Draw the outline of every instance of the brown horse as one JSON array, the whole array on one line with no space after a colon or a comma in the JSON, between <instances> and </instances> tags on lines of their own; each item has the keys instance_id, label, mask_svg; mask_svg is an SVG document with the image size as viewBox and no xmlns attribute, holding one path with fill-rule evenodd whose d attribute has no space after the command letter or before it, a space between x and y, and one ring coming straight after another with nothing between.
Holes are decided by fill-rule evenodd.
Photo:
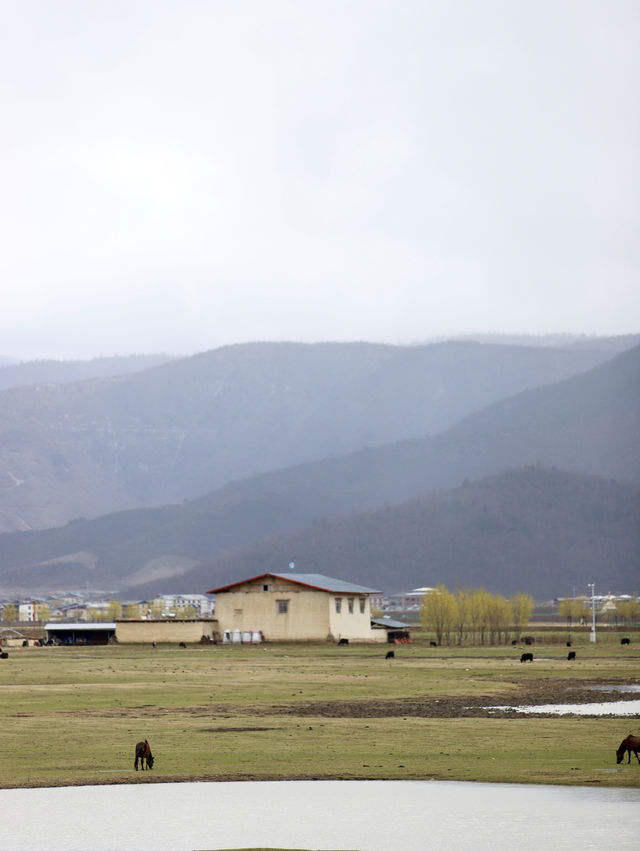
<instances>
[{"instance_id":1,"label":"brown horse","mask_svg":"<svg viewBox=\"0 0 640 851\"><path fill-rule=\"evenodd\" d=\"M622 762L625 752L628 753L628 763L630 763L631 753L634 752L640 764L640 756L637 754L640 750L640 736L628 735L621 743L616 753L617 761L618 764Z\"/></svg>"},{"instance_id":2,"label":"brown horse","mask_svg":"<svg viewBox=\"0 0 640 851\"><path fill-rule=\"evenodd\" d=\"M144 739L144 742L137 743L135 747L135 756L134 767L137 772L138 768L138 760L140 760L142 770L145 771L145 761L148 770L153 768L154 760L148 741Z\"/></svg>"}]
</instances>

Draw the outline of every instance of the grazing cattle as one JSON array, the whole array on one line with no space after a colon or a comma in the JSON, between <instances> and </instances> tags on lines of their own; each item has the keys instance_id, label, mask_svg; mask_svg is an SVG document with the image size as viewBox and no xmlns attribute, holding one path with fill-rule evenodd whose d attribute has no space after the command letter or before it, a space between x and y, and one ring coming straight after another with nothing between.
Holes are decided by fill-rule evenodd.
<instances>
[{"instance_id":1,"label":"grazing cattle","mask_svg":"<svg viewBox=\"0 0 640 851\"><path fill-rule=\"evenodd\" d=\"M630 643L630 639L628 638L622 638L620 642L622 646L623 645L629 645Z\"/></svg>"},{"instance_id":2,"label":"grazing cattle","mask_svg":"<svg viewBox=\"0 0 640 851\"><path fill-rule=\"evenodd\" d=\"M436 642L434 641L430 641L430 646L432 647L436 647L438 646Z\"/></svg>"},{"instance_id":3,"label":"grazing cattle","mask_svg":"<svg viewBox=\"0 0 640 851\"><path fill-rule=\"evenodd\" d=\"M152 642L152 647L155 648L157 647L157 642L155 641Z\"/></svg>"},{"instance_id":4,"label":"grazing cattle","mask_svg":"<svg viewBox=\"0 0 640 851\"><path fill-rule=\"evenodd\" d=\"M4 652L0 652L0 657L1 659L5 659L8 658L9 653L2 651Z\"/></svg>"},{"instance_id":5,"label":"grazing cattle","mask_svg":"<svg viewBox=\"0 0 640 851\"><path fill-rule=\"evenodd\" d=\"M186 646L187 646L185 642L180 642L179 645L180 648L185 648L186 650Z\"/></svg>"},{"instance_id":6,"label":"grazing cattle","mask_svg":"<svg viewBox=\"0 0 640 851\"><path fill-rule=\"evenodd\" d=\"M566 642L566 646L569 647L573 646L572 645L572 643L570 640Z\"/></svg>"},{"instance_id":7,"label":"grazing cattle","mask_svg":"<svg viewBox=\"0 0 640 851\"><path fill-rule=\"evenodd\" d=\"M153 768L154 760L148 741L145 738L144 742L137 743L135 747L135 754L134 767L137 772L138 768L138 761L140 760L142 770L145 771L145 761L148 770Z\"/></svg>"},{"instance_id":8,"label":"grazing cattle","mask_svg":"<svg viewBox=\"0 0 640 851\"><path fill-rule=\"evenodd\" d=\"M532 636L525 636L523 639L525 645L527 645L527 646L531 645L535 642L535 638Z\"/></svg>"},{"instance_id":9,"label":"grazing cattle","mask_svg":"<svg viewBox=\"0 0 640 851\"><path fill-rule=\"evenodd\" d=\"M628 753L628 763L630 763L631 753L634 752L640 764L640 756L637 754L640 750L640 736L628 735L621 743L616 753L617 761L618 764L622 762L625 752Z\"/></svg>"},{"instance_id":10,"label":"grazing cattle","mask_svg":"<svg viewBox=\"0 0 640 851\"><path fill-rule=\"evenodd\" d=\"M520 662L522 663L527 661L532 662L533 660L533 654L531 653L524 653L521 655Z\"/></svg>"},{"instance_id":11,"label":"grazing cattle","mask_svg":"<svg viewBox=\"0 0 640 851\"><path fill-rule=\"evenodd\" d=\"M338 645L341 646L347 645L349 644L349 640L345 638L340 638L338 642Z\"/></svg>"},{"instance_id":12,"label":"grazing cattle","mask_svg":"<svg viewBox=\"0 0 640 851\"><path fill-rule=\"evenodd\" d=\"M395 658L395 654L393 650L391 650L386 653L385 659L391 659Z\"/></svg>"},{"instance_id":13,"label":"grazing cattle","mask_svg":"<svg viewBox=\"0 0 640 851\"><path fill-rule=\"evenodd\" d=\"M574 651L570 651L568 654L567 659L568 661L572 661L576 659L576 652Z\"/></svg>"}]
</instances>

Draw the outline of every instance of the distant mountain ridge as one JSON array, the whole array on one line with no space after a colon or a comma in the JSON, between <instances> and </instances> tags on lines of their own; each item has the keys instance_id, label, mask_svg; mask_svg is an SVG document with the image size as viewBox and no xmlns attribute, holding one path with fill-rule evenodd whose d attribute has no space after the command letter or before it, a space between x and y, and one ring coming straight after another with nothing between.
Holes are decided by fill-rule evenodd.
<instances>
[{"instance_id":1,"label":"distant mountain ridge","mask_svg":"<svg viewBox=\"0 0 640 851\"><path fill-rule=\"evenodd\" d=\"M399 347L364 343L334 344L259 343L225 347L130 374L66 384L43 384L0 391L0 530L40 528L62 524L77 516L95 517L116 510L164 504L197 497L238 479L387 443L438 434L480 408L529 388L539 387L589 369L609 358L608 352L462 343Z\"/></svg>"},{"instance_id":2,"label":"distant mountain ridge","mask_svg":"<svg viewBox=\"0 0 640 851\"><path fill-rule=\"evenodd\" d=\"M99 357L89 360L41 360L3 363L0 358L0 391L12 388L44 383L49 384L64 384L81 381L112 377L140 371L165 363L173 359L173 356L162 354Z\"/></svg>"},{"instance_id":3,"label":"distant mountain ridge","mask_svg":"<svg viewBox=\"0 0 640 851\"><path fill-rule=\"evenodd\" d=\"M530 390L487 407L433 438L405 441L280 470L231 483L198 499L160 508L121 512L90 520L79 520L59 529L0 535L0 586L16 586L22 579L35 585L101 583L144 590L151 579L159 587L181 589L200 581L190 572L196 562L221 558L230 566L239 551L258 540L336 521L340 516L398 504L418 495L460 487L466 479L480 480L522 467L572 467L563 477L589 472L600 477L629 479L631 499L640 476L640 398L640 346L587 372L542 389Z\"/></svg>"}]
</instances>

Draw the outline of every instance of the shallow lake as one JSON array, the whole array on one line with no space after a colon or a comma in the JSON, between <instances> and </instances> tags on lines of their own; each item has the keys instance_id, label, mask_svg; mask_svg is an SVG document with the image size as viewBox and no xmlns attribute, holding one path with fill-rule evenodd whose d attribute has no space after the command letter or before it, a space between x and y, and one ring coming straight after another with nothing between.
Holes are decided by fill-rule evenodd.
<instances>
[{"instance_id":1,"label":"shallow lake","mask_svg":"<svg viewBox=\"0 0 640 851\"><path fill-rule=\"evenodd\" d=\"M4 851L185 851L258 847L312 849L352 849L356 851L414 851L459 849L537 851L542 847L569 851L613 847L620 849L637 848L640 831L640 789L611 789L424 781L289 782L150 784L9 790L1 792L0 847Z\"/></svg>"}]
</instances>

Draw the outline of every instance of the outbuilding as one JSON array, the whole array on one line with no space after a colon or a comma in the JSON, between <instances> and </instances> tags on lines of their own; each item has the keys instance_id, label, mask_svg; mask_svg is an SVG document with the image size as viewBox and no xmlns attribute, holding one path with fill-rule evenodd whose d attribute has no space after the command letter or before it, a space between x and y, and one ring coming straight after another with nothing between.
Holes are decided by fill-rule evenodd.
<instances>
[{"instance_id":1,"label":"outbuilding","mask_svg":"<svg viewBox=\"0 0 640 851\"><path fill-rule=\"evenodd\" d=\"M93 622L89 623L46 623L45 628L48 641L58 644L67 645L85 644L96 645L106 645L114 640L116 628L115 622Z\"/></svg>"},{"instance_id":2,"label":"outbuilding","mask_svg":"<svg viewBox=\"0 0 640 851\"><path fill-rule=\"evenodd\" d=\"M369 597L375 590L353 583L319 574L291 573L266 573L212 589L206 593L216 594L216 616L221 634L246 635L260 634L264 641L302 641L385 642L387 638L385 630L372 630L370 601Z\"/></svg>"},{"instance_id":3,"label":"outbuilding","mask_svg":"<svg viewBox=\"0 0 640 851\"><path fill-rule=\"evenodd\" d=\"M388 616L383 616L379 618L372 618L371 624L373 629L384 631L387 643L404 643L410 641L410 624L393 619Z\"/></svg>"}]
</instances>

